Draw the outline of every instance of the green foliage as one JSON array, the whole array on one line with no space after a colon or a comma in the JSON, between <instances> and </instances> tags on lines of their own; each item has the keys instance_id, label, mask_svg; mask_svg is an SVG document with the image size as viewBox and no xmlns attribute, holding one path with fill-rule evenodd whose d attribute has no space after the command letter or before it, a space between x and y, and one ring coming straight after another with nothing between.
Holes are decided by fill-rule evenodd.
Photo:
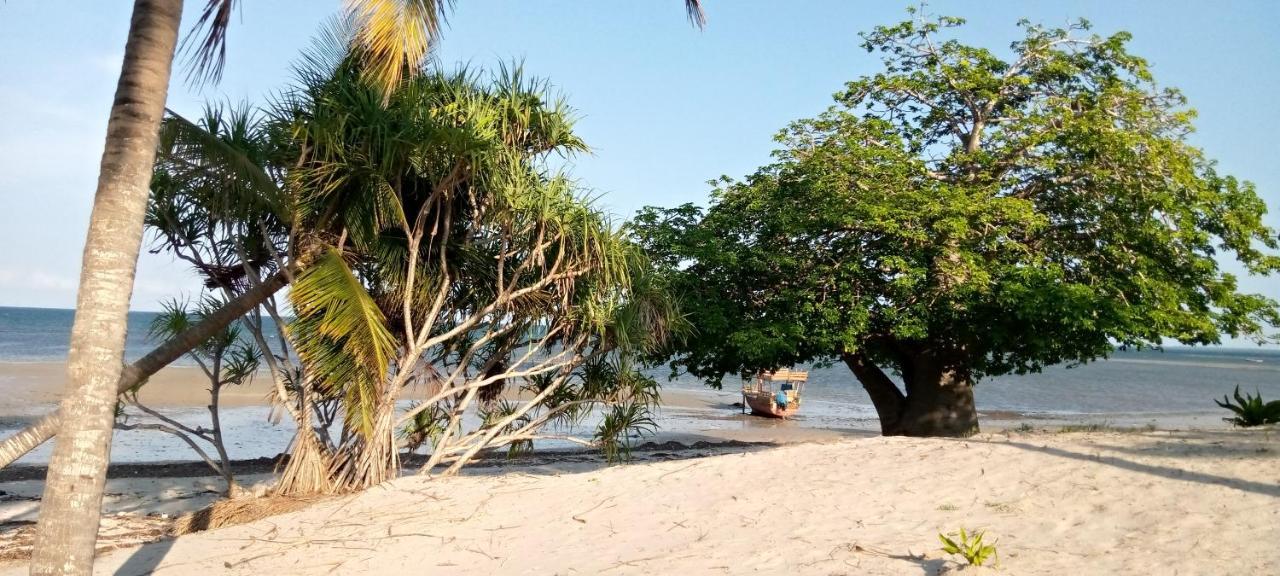
<instances>
[{"instance_id":1,"label":"green foliage","mask_svg":"<svg viewBox=\"0 0 1280 576\"><path fill-rule=\"evenodd\" d=\"M479 413L482 428L498 427L501 434L513 434L532 422L532 416L526 412L521 412L518 404L504 399L482 406ZM513 458L529 452L533 446L533 439L522 438L511 441L507 445L507 458ZM510 419L507 424L501 426L501 422Z\"/></svg>"},{"instance_id":2,"label":"green foliage","mask_svg":"<svg viewBox=\"0 0 1280 576\"><path fill-rule=\"evenodd\" d=\"M288 327L299 356L330 394L347 396L348 416L356 420L356 427L364 433L372 430L372 415L381 400L376 393L385 378L397 344L385 324L382 312L336 250L327 250L294 282L290 295L298 319Z\"/></svg>"},{"instance_id":3,"label":"green foliage","mask_svg":"<svg viewBox=\"0 0 1280 576\"><path fill-rule=\"evenodd\" d=\"M235 324L230 324L190 350L186 355L199 365L213 379L220 385L238 385L251 380L261 364L261 353L257 347L243 338L240 328ZM154 339L168 339L184 332L223 306L223 301L211 295L205 295L193 307L190 303L174 299L160 303L163 309L150 323L148 333Z\"/></svg>"},{"instance_id":4,"label":"green foliage","mask_svg":"<svg viewBox=\"0 0 1280 576\"><path fill-rule=\"evenodd\" d=\"M322 37L297 66L297 83L263 112L214 107L198 123L173 115L166 121L149 222L158 232L158 245L195 263L211 286L237 292L258 273L272 271L288 260L297 270L289 296L296 317L287 330L304 372L283 375L295 399L341 405L344 425L340 455L373 454L370 461L395 454L382 448L398 426L405 444L486 439L489 431L514 440L516 450L528 448L528 426L576 422L592 408L631 399L651 405L657 393L636 383L629 368L614 382L593 378L561 386L576 365L591 357L611 361L652 350L687 327L663 278L652 276L646 255L554 164L588 148L573 131L574 113L546 82L527 76L517 65L486 76L462 69L450 73L425 66L390 93L366 81L367 54L352 49L351 31L338 24ZM532 376L549 395L535 407L501 402L507 372L522 370L518 350L567 351L564 369ZM402 387L422 381L446 392L399 423L391 414ZM483 429L464 434L457 428L462 410L477 410ZM464 385L477 377L488 380L471 403ZM386 462L353 466L355 477Z\"/></svg>"},{"instance_id":5,"label":"green foliage","mask_svg":"<svg viewBox=\"0 0 1280 576\"><path fill-rule=\"evenodd\" d=\"M1275 423L1280 423L1280 400L1274 400L1270 402L1264 402L1260 394L1254 395L1246 394L1242 396L1239 387L1237 385L1234 391L1234 405L1231 399L1225 396L1221 401L1215 400L1216 404L1233 412L1236 416L1224 420L1240 427L1249 427Z\"/></svg>"},{"instance_id":6,"label":"green foliage","mask_svg":"<svg viewBox=\"0 0 1280 576\"><path fill-rule=\"evenodd\" d=\"M964 528L961 528L958 534L945 535L940 533L939 538L943 544L942 551L951 554L961 556L969 565L982 566L990 559L998 557L997 550L995 544L983 544L984 532L979 532L972 534L967 534Z\"/></svg>"},{"instance_id":7,"label":"green foliage","mask_svg":"<svg viewBox=\"0 0 1280 576\"><path fill-rule=\"evenodd\" d=\"M276 272L289 249L289 225L294 207L284 184L284 166L289 165L291 155L282 134L274 130L261 113L244 106L210 106L197 122L169 112L163 123L145 224L154 235L153 252L166 251L191 264L204 279L206 288L237 294L251 287L251 277Z\"/></svg>"},{"instance_id":8,"label":"green foliage","mask_svg":"<svg viewBox=\"0 0 1280 576\"><path fill-rule=\"evenodd\" d=\"M504 67L493 75L424 70L387 95L363 81L360 59L338 35L314 51L299 69L299 85L272 110L271 121L300 156L283 178L295 195L293 221L317 246L290 293L297 319L291 328L308 373L331 394L342 395L348 422L359 423L361 435L370 437L402 374L441 371L430 379L445 390L459 390L469 380L485 378L473 404L465 393L436 399L457 426L460 410L477 409L481 430L451 437L436 406L419 406L405 430L410 441L510 438L512 451L527 449L534 424L571 422L608 399L613 389L594 380L561 385L574 366L590 357L614 357L651 347L682 327L662 284L646 275L650 265L638 247L563 174L548 166L551 155L567 157L587 149L573 130L573 111L541 80L528 77L519 67ZM566 369L544 372L541 406L516 405L500 399L510 372L520 371L519 351L532 348L565 353Z\"/></svg>"},{"instance_id":9,"label":"green foliage","mask_svg":"<svg viewBox=\"0 0 1280 576\"><path fill-rule=\"evenodd\" d=\"M442 406L438 404L429 407L415 414L411 420L405 424L400 433L406 448L412 452L439 439L449 421L448 411ZM418 406L412 405L411 409Z\"/></svg>"},{"instance_id":10,"label":"green foliage","mask_svg":"<svg viewBox=\"0 0 1280 576\"><path fill-rule=\"evenodd\" d=\"M1180 92L1156 85L1147 61L1128 52L1129 34L1090 35L1084 22L1059 30L1022 23L1023 37L1012 44L1012 57L945 37L962 20L938 17L879 27L863 36L865 49L884 58L883 71L848 83L831 108L814 118L796 121L778 134L775 161L741 180L716 180L709 207L646 208L631 228L675 293L681 294L697 334L661 354L674 365L718 383L725 374L752 372L855 353L901 374L913 375L913 360L931 354L967 378L1038 371L1048 364L1089 361L1109 354L1115 345L1158 346L1167 337L1186 344L1216 344L1225 336L1262 337L1263 328L1280 324L1277 302L1260 295L1240 293L1235 278L1218 264L1231 256L1250 274L1268 275L1280 270L1277 233L1262 223L1266 208L1251 183L1220 173L1215 163L1187 141L1194 115Z\"/></svg>"},{"instance_id":11,"label":"green foliage","mask_svg":"<svg viewBox=\"0 0 1280 576\"><path fill-rule=\"evenodd\" d=\"M584 385L592 397L600 398L605 402L601 421L595 432L593 439L609 462L629 461L634 441L644 436L653 434L657 427L652 411L660 400L658 383L634 367L627 355L614 356L611 362L606 362L607 370L599 377L599 381Z\"/></svg>"},{"instance_id":12,"label":"green foliage","mask_svg":"<svg viewBox=\"0 0 1280 576\"><path fill-rule=\"evenodd\" d=\"M595 433L594 439L608 462L617 462L630 460L634 439L651 434L656 430L657 424L653 419L648 405L637 400L629 399L620 403L614 404L606 408L602 421Z\"/></svg>"},{"instance_id":13,"label":"green foliage","mask_svg":"<svg viewBox=\"0 0 1280 576\"><path fill-rule=\"evenodd\" d=\"M573 373L573 377L544 402L544 409L557 415L555 423L566 428L576 427L588 414L599 413L600 421L593 433L592 440L610 463L629 460L635 440L653 433L657 427L652 410L660 403L659 384L634 366L631 354L614 352L587 355ZM532 394L546 390L557 378L553 373L526 377L525 389Z\"/></svg>"}]
</instances>

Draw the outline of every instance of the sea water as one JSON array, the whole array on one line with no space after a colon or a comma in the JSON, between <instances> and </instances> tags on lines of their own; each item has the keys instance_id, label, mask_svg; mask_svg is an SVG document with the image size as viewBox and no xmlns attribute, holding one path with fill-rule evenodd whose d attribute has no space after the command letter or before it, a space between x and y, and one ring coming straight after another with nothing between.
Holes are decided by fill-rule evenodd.
<instances>
[{"instance_id":1,"label":"sea water","mask_svg":"<svg viewBox=\"0 0 1280 576\"><path fill-rule=\"evenodd\" d=\"M980 413L1006 412L1028 417L1077 422L1105 423L1185 421L1189 416L1204 422L1221 422L1216 419L1228 413L1213 402L1233 393L1237 385L1242 393L1261 394L1264 399L1280 399L1280 352L1273 348L1167 347L1162 350L1116 351L1108 358L1077 366L1053 365L1039 373L982 378L975 386L975 402ZM831 365L794 367L810 371L798 420L801 426L844 428L875 428L876 414L868 395L843 363ZM663 384L667 387L693 391L704 388L698 380L684 376ZM726 377L724 391L735 392L739 381Z\"/></svg>"},{"instance_id":2,"label":"sea water","mask_svg":"<svg viewBox=\"0 0 1280 576\"><path fill-rule=\"evenodd\" d=\"M0 362L61 362L66 360L75 310L63 309L8 307L0 306ZM151 325L161 313L155 312L134 311L129 313L125 353L125 361L131 362L140 358L162 343L162 339L150 337ZM278 350L279 339L270 318L263 318L264 336L269 345ZM178 360L177 364L188 365L192 363L184 357Z\"/></svg>"},{"instance_id":3,"label":"sea water","mask_svg":"<svg viewBox=\"0 0 1280 576\"><path fill-rule=\"evenodd\" d=\"M1052 366L1037 374L1000 376L983 379L974 389L978 410L1099 422L1131 421L1145 417L1198 415L1210 422L1227 413L1212 402L1232 392L1238 385L1242 392L1260 392L1265 399L1280 399L1280 351L1272 348L1167 347L1163 350L1117 351L1109 358L1074 367ZM839 365L794 367L810 370L801 412L791 425L819 428L875 429L875 413L869 398L846 367ZM73 314L71 310L0 307L0 362L64 362ZM668 380L665 369L651 372L665 388L706 395L706 407L664 407L656 420L664 432L680 435L709 429L745 427L757 419L735 415L736 379L726 378L723 392L710 391L702 382L686 375ZM223 419L229 449L235 458L271 457L285 448L293 432L289 418L272 425L267 407L224 408ZM117 433L114 461L190 460L190 451L180 440L146 430ZM148 336L148 328L157 313L134 312L130 314L125 358L132 360L143 355L159 343ZM193 426L207 421L207 411L201 408L171 410L172 416ZM22 462L38 462L47 459L47 447L24 458ZM588 435L593 423L589 420L567 433ZM0 393L17 383L0 379ZM570 444L551 442L542 446L566 447ZM13 432L0 429L0 436Z\"/></svg>"}]
</instances>

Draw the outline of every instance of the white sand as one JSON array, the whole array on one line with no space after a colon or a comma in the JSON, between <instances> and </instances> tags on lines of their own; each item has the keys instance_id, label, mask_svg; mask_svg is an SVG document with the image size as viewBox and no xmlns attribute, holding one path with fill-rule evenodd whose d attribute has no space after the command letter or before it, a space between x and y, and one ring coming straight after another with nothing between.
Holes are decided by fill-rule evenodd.
<instances>
[{"instance_id":1,"label":"white sand","mask_svg":"<svg viewBox=\"0 0 1280 576\"><path fill-rule=\"evenodd\" d=\"M968 440L870 438L580 472L470 476L438 480L413 477L287 515L102 555L96 572L104 574L358 574L931 574L956 567L938 551L937 533L961 528L981 529L998 542L1001 574L1276 574L1280 570L1280 431L1259 431L988 435ZM20 564L0 568L0 574L22 574L26 568Z\"/></svg>"}]
</instances>

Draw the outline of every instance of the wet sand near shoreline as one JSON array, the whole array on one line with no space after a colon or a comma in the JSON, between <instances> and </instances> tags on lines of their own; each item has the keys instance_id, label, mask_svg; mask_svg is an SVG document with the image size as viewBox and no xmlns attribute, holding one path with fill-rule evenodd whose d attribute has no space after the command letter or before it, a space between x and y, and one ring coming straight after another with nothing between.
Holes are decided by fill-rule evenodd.
<instances>
[{"instance_id":1,"label":"wet sand near shoreline","mask_svg":"<svg viewBox=\"0 0 1280 576\"><path fill-rule=\"evenodd\" d=\"M0 396L0 416L17 417L43 413L58 403L66 386L65 362L0 362L0 384L6 393ZM196 366L169 366L153 375L139 393L139 397L146 405L154 407L202 407L209 403L209 382L203 372ZM261 372L249 384L224 387L220 395L221 404L229 407L266 404L274 385L266 372Z\"/></svg>"},{"instance_id":2,"label":"wet sand near shoreline","mask_svg":"<svg viewBox=\"0 0 1280 576\"><path fill-rule=\"evenodd\" d=\"M0 385L5 393L0 395L0 418L18 418L42 414L57 404L65 388L66 379L64 362L0 362ZM169 366L154 374L138 394L144 404L156 408L204 407L209 403L208 379L197 366ZM223 387L219 400L224 407L267 406L274 392L274 385L268 373L260 371L248 384ZM708 391L704 393L665 389L663 393L664 404L677 407L704 408L725 404L717 398L738 398L736 393ZM411 389L406 392L410 395L415 391Z\"/></svg>"}]
</instances>

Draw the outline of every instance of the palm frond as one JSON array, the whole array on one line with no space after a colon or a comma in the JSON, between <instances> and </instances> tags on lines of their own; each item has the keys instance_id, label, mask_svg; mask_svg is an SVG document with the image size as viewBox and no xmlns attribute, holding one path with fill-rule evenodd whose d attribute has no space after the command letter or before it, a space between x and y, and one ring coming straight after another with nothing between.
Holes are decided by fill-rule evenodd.
<instances>
[{"instance_id":1,"label":"palm frond","mask_svg":"<svg viewBox=\"0 0 1280 576\"><path fill-rule=\"evenodd\" d=\"M322 253L297 279L289 295L297 318L290 326L299 356L310 371L310 376L331 391L343 391L348 399L347 418L355 422L358 428L366 432L372 428L372 419L396 344L376 303L336 249L330 248Z\"/></svg>"},{"instance_id":2,"label":"palm frond","mask_svg":"<svg viewBox=\"0 0 1280 576\"><path fill-rule=\"evenodd\" d=\"M452 0L347 0L348 11L355 25L355 39L364 51L366 59L366 72L371 82L380 87L388 97L408 74L414 74L419 70L452 5Z\"/></svg>"},{"instance_id":3,"label":"palm frond","mask_svg":"<svg viewBox=\"0 0 1280 576\"><path fill-rule=\"evenodd\" d=\"M161 126L161 158L176 178L189 182L212 179L217 191L215 197L222 200L222 207L242 209L254 204L264 206L281 221L287 222L292 213L287 196L263 165L261 134L263 129L250 109L246 106L230 111L217 106L207 109L202 123L198 124L171 110L167 110L167 116Z\"/></svg>"},{"instance_id":4,"label":"palm frond","mask_svg":"<svg viewBox=\"0 0 1280 576\"><path fill-rule=\"evenodd\" d=\"M700 0L685 0L686 12L690 23L701 29L706 27L706 16L701 4Z\"/></svg>"},{"instance_id":5,"label":"palm frond","mask_svg":"<svg viewBox=\"0 0 1280 576\"><path fill-rule=\"evenodd\" d=\"M216 83L220 80L225 65L226 47L226 35L237 0L208 0L198 20L187 33L187 37L183 41L181 51L187 55L187 82L194 86L199 86L207 82Z\"/></svg>"}]
</instances>

